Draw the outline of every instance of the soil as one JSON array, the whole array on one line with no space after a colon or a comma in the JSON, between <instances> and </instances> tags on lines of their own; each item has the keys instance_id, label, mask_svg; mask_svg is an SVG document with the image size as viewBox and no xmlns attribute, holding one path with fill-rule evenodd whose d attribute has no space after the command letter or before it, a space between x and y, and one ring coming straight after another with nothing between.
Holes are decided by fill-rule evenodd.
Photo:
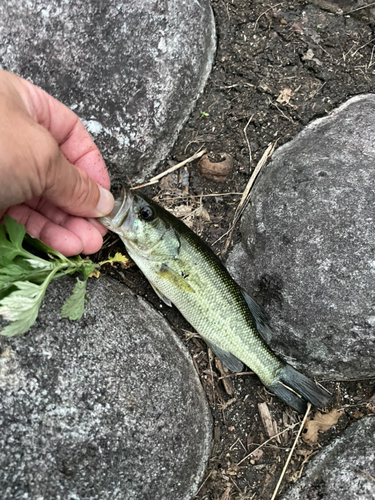
<instances>
[{"instance_id":1,"label":"soil","mask_svg":"<svg viewBox=\"0 0 375 500\"><path fill-rule=\"evenodd\" d=\"M217 26L218 46L214 68L204 91L165 163L161 164L158 173L190 156L204 146L212 162L220 162L224 154L233 157L233 173L221 183L202 177L195 162L145 189L146 193L181 217L225 260L225 254L240 238L237 226L230 239L226 236L219 240L230 228L236 208L252 171L270 143L279 146L292 139L309 122L328 113L354 95L373 92L375 87L374 26L352 17L330 13L303 1L296 0L292 2L237 0L212 0ZM163 313L189 349L210 403L215 425L212 453L203 482L195 499L200 500L270 500L303 417L289 408L264 388L255 375L248 373L221 378L225 374L200 338L190 333L192 329L175 308L169 308L162 304L138 269L134 267L124 269L107 265L107 271L148 300ZM344 409L338 423L319 435L318 442L311 444L299 442L286 472L277 498L302 474L308 460L352 422L375 410L375 400L369 401L375 391L375 381L329 382L324 384L333 394L333 402L329 409ZM261 444L269 438L258 407L259 403L266 403L275 429L281 431L294 424L298 424L250 455ZM124 249L114 236L110 235L98 257Z\"/></svg>"}]
</instances>

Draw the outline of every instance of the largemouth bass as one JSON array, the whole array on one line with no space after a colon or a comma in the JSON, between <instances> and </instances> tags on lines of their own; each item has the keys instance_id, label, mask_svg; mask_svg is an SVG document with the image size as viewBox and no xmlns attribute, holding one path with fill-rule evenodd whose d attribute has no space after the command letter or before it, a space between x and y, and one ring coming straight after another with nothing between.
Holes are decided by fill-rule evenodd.
<instances>
[{"instance_id":1,"label":"largemouth bass","mask_svg":"<svg viewBox=\"0 0 375 500\"><path fill-rule=\"evenodd\" d=\"M109 229L118 234L125 245L127 252L146 277L159 297L169 306L174 305L207 343L220 360L232 371L241 371L244 363L259 376L264 385L297 411L304 412L308 402L317 407L325 405L330 399L329 394L311 380L277 357L266 344L264 339L268 337L270 332L268 324L261 310L254 300L243 291L231 277L219 259L205 243L186 225L160 206L141 193L124 188L121 199L117 200L112 213L98 220Z\"/></svg>"}]
</instances>

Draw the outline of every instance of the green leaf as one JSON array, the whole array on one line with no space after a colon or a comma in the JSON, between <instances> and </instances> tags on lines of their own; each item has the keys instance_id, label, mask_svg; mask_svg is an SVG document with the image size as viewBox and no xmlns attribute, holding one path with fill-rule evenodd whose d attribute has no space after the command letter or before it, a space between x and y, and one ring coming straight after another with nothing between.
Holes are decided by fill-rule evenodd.
<instances>
[{"instance_id":1,"label":"green leaf","mask_svg":"<svg viewBox=\"0 0 375 500\"><path fill-rule=\"evenodd\" d=\"M0 266L0 290L7 288L15 282L18 281L28 281L40 284L44 281L53 268L49 268L47 267L42 269L38 268L37 269L27 268L26 266L22 266L17 263L13 261L6 266Z\"/></svg>"},{"instance_id":2,"label":"green leaf","mask_svg":"<svg viewBox=\"0 0 375 500\"><path fill-rule=\"evenodd\" d=\"M44 253L49 256L54 256L61 260L62 261L69 261L69 259L64 256L56 250L46 245L41 241L35 238L32 238L30 235L26 234L24 240L27 244L34 248L34 249Z\"/></svg>"},{"instance_id":3,"label":"green leaf","mask_svg":"<svg viewBox=\"0 0 375 500\"><path fill-rule=\"evenodd\" d=\"M17 222L5 215L6 226L0 223L0 263L5 264L12 261L16 256L23 252L22 243L22 238L20 242L16 239L17 230L12 223L9 224L9 221ZM10 241L7 236L7 232L10 225L11 228L12 238L16 240ZM10 233L8 233L9 237L10 239Z\"/></svg>"},{"instance_id":4,"label":"green leaf","mask_svg":"<svg viewBox=\"0 0 375 500\"><path fill-rule=\"evenodd\" d=\"M81 266L81 271L84 277L85 282L89 276L96 268L94 264L90 261L85 261L85 264Z\"/></svg>"},{"instance_id":5,"label":"green leaf","mask_svg":"<svg viewBox=\"0 0 375 500\"><path fill-rule=\"evenodd\" d=\"M1 300L0 305L0 313L6 321L13 322L0 331L2 335L10 337L19 334L26 333L34 323L37 317L39 308L46 290L46 284L38 285L29 282L19 281L12 284L16 288L10 294Z\"/></svg>"},{"instance_id":6,"label":"green leaf","mask_svg":"<svg viewBox=\"0 0 375 500\"><path fill-rule=\"evenodd\" d=\"M86 279L99 266L92 263L89 259L78 256L68 258L36 239L30 237L25 231L25 227L9 217L5 215L5 224L0 224L0 316L11 323L0 331L0 334L8 336L24 333L30 328L35 321L47 287L52 280L65 275L80 272L84 275L85 281L78 280L71 297L67 300L62 309L62 315L71 319L78 319L82 316L86 294Z\"/></svg>"},{"instance_id":7,"label":"green leaf","mask_svg":"<svg viewBox=\"0 0 375 500\"><path fill-rule=\"evenodd\" d=\"M24 237L26 233L25 227L23 224L19 224L17 221L6 215L4 218L5 222L5 226L11 242L16 246L22 249L22 244Z\"/></svg>"},{"instance_id":8,"label":"green leaf","mask_svg":"<svg viewBox=\"0 0 375 500\"><path fill-rule=\"evenodd\" d=\"M82 317L84 310L84 303L86 296L86 286L87 280L82 281L77 278L77 281L72 293L72 294L66 301L62 307L61 312L61 316L64 318L68 318L71 320L78 320Z\"/></svg>"}]
</instances>

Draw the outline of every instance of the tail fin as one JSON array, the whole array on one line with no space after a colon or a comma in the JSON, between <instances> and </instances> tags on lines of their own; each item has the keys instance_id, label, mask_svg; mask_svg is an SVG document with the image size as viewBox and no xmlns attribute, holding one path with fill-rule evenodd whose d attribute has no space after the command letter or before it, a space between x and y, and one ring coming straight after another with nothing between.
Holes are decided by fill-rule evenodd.
<instances>
[{"instance_id":1,"label":"tail fin","mask_svg":"<svg viewBox=\"0 0 375 500\"><path fill-rule=\"evenodd\" d=\"M329 402L331 398L328 392L317 385L310 379L296 370L291 365L286 365L277 381L270 386L269 387L276 395L298 412L303 413L306 411L308 401L314 406L319 407L326 405Z\"/></svg>"}]
</instances>

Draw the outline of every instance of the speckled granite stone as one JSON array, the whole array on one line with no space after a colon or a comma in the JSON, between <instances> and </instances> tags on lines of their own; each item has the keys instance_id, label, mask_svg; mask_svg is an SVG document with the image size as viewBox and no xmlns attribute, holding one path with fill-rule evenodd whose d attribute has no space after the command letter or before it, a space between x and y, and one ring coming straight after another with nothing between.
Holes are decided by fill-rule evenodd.
<instances>
[{"instance_id":1,"label":"speckled granite stone","mask_svg":"<svg viewBox=\"0 0 375 500\"><path fill-rule=\"evenodd\" d=\"M162 317L145 302L119 283L102 278L89 280L88 294L90 301L81 321L73 322L59 317L59 309L75 282L70 277L56 281L47 293L38 321L28 334L10 339L0 338L0 500L26 499L31 500L189 500L194 496L204 471L211 449L211 417L204 393L188 352Z\"/></svg>"},{"instance_id":2,"label":"speckled granite stone","mask_svg":"<svg viewBox=\"0 0 375 500\"><path fill-rule=\"evenodd\" d=\"M166 156L180 129L190 113L199 94L202 90L211 69L216 43L213 13L208 0L105 0L1 0L0 5L0 67L29 79L73 109L84 122L103 154L113 176L129 177L133 180L141 179Z\"/></svg>"},{"instance_id":3,"label":"speckled granite stone","mask_svg":"<svg viewBox=\"0 0 375 500\"><path fill-rule=\"evenodd\" d=\"M281 500L373 500L375 495L375 419L372 415L363 419L351 425L343 434L322 450L317 457L308 464L305 476L287 491Z\"/></svg>"},{"instance_id":4,"label":"speckled granite stone","mask_svg":"<svg viewBox=\"0 0 375 500\"><path fill-rule=\"evenodd\" d=\"M264 167L253 189L251 202L241 222L242 242L232 253L227 264L236 280L263 305L270 318L273 329L272 346L301 370L313 375L334 379L355 379L375 376L375 117L375 95L354 97L329 116L313 122L293 140L276 151L270 164Z\"/></svg>"}]
</instances>

